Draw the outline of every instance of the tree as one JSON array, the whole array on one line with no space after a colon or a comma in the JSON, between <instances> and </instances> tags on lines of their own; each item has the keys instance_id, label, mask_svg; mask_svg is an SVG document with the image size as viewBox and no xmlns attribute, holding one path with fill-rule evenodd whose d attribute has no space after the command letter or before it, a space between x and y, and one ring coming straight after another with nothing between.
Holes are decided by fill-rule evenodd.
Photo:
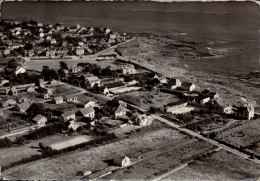
<instances>
[{"instance_id":1,"label":"tree","mask_svg":"<svg viewBox=\"0 0 260 181\"><path fill-rule=\"evenodd\" d=\"M27 109L26 113L27 111L27 116L29 120L30 118L30 120L34 118L35 116L39 114L41 115L45 115L46 113L46 107L45 109L41 103L34 103Z\"/></svg>"},{"instance_id":2,"label":"tree","mask_svg":"<svg viewBox=\"0 0 260 181\"><path fill-rule=\"evenodd\" d=\"M10 59L12 60L8 61L8 68L15 69L19 66L20 66L20 63L15 59Z\"/></svg>"},{"instance_id":3,"label":"tree","mask_svg":"<svg viewBox=\"0 0 260 181\"><path fill-rule=\"evenodd\" d=\"M68 70L68 66L67 63L66 63L62 61L60 61L60 69L64 69Z\"/></svg>"},{"instance_id":4,"label":"tree","mask_svg":"<svg viewBox=\"0 0 260 181\"><path fill-rule=\"evenodd\" d=\"M66 75L64 71L65 70L61 68L58 70L58 74L61 79L65 77Z\"/></svg>"}]
</instances>

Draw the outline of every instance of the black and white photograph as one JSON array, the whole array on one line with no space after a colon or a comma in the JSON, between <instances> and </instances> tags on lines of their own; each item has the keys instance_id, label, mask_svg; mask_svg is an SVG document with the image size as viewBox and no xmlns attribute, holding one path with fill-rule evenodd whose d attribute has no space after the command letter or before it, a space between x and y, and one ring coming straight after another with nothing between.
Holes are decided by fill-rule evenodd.
<instances>
[{"instance_id":1,"label":"black and white photograph","mask_svg":"<svg viewBox=\"0 0 260 181\"><path fill-rule=\"evenodd\" d=\"M108 181L113 180L126 181L260 181L260 0L254 0L27 0L0 0L0 180Z\"/></svg>"}]
</instances>

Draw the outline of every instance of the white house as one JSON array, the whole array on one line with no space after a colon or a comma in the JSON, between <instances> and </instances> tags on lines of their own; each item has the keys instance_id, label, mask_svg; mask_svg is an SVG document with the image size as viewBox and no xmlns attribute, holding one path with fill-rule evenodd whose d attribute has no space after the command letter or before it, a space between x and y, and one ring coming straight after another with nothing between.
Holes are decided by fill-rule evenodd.
<instances>
[{"instance_id":1,"label":"white house","mask_svg":"<svg viewBox=\"0 0 260 181\"><path fill-rule=\"evenodd\" d=\"M87 118L93 119L95 116L95 110L91 107L86 107L88 108L83 108L79 110L79 114L85 117L89 117Z\"/></svg>"},{"instance_id":2,"label":"white house","mask_svg":"<svg viewBox=\"0 0 260 181\"><path fill-rule=\"evenodd\" d=\"M26 69L20 66L18 66L15 71L15 75L18 75L20 72L22 74L26 72Z\"/></svg>"},{"instance_id":3,"label":"white house","mask_svg":"<svg viewBox=\"0 0 260 181\"><path fill-rule=\"evenodd\" d=\"M85 82L88 87L91 88L96 84L99 86L100 86L100 82L101 82L99 78L95 76L89 76L91 77L86 77L86 78Z\"/></svg>"},{"instance_id":4,"label":"white house","mask_svg":"<svg viewBox=\"0 0 260 181\"><path fill-rule=\"evenodd\" d=\"M80 56L84 55L84 48L80 47L77 47L75 50L75 54L78 56Z\"/></svg>"},{"instance_id":5,"label":"white house","mask_svg":"<svg viewBox=\"0 0 260 181\"><path fill-rule=\"evenodd\" d=\"M179 79L171 78L168 83L168 84L171 88L172 89L176 89L177 87L181 87L181 81Z\"/></svg>"},{"instance_id":6,"label":"white house","mask_svg":"<svg viewBox=\"0 0 260 181\"><path fill-rule=\"evenodd\" d=\"M67 95L63 97L66 99L63 99L67 102L77 102L78 101L78 97L73 95Z\"/></svg>"},{"instance_id":7,"label":"white house","mask_svg":"<svg viewBox=\"0 0 260 181\"><path fill-rule=\"evenodd\" d=\"M187 82L182 82L181 87L182 89L190 92L194 90L196 86L195 85L195 84Z\"/></svg>"},{"instance_id":8,"label":"white house","mask_svg":"<svg viewBox=\"0 0 260 181\"><path fill-rule=\"evenodd\" d=\"M58 97L53 98L52 102L55 104L59 104L63 103L63 97L60 96Z\"/></svg>"},{"instance_id":9,"label":"white house","mask_svg":"<svg viewBox=\"0 0 260 181\"><path fill-rule=\"evenodd\" d=\"M72 121L76 119L75 114L73 111L68 111L64 112L60 118L61 121Z\"/></svg>"},{"instance_id":10,"label":"white house","mask_svg":"<svg viewBox=\"0 0 260 181\"><path fill-rule=\"evenodd\" d=\"M234 112L235 112L235 116L242 119L251 120L254 116L254 106L252 104L248 103L248 104L241 105L240 107L235 107Z\"/></svg>"},{"instance_id":11,"label":"white house","mask_svg":"<svg viewBox=\"0 0 260 181\"><path fill-rule=\"evenodd\" d=\"M32 121L39 125L45 125L45 124L47 121L47 117L43 116L39 114L35 117L34 117Z\"/></svg>"},{"instance_id":12,"label":"white house","mask_svg":"<svg viewBox=\"0 0 260 181\"><path fill-rule=\"evenodd\" d=\"M120 156L118 157L113 159L114 164L120 167L125 167L130 165L131 163L130 158L125 156L123 157L124 156Z\"/></svg>"},{"instance_id":13,"label":"white house","mask_svg":"<svg viewBox=\"0 0 260 181\"><path fill-rule=\"evenodd\" d=\"M128 74L136 74L136 70L134 66L135 65L129 64L123 64L125 65L121 65L121 67L120 67L122 71L122 73L127 75Z\"/></svg>"},{"instance_id":14,"label":"white house","mask_svg":"<svg viewBox=\"0 0 260 181\"><path fill-rule=\"evenodd\" d=\"M204 105L206 103L210 101L212 99L209 97L205 97L207 98L204 98L200 100L200 104Z\"/></svg>"},{"instance_id":15,"label":"white house","mask_svg":"<svg viewBox=\"0 0 260 181\"><path fill-rule=\"evenodd\" d=\"M82 104L84 108L90 107L94 107L95 103L94 101L89 101L82 103Z\"/></svg>"}]
</instances>

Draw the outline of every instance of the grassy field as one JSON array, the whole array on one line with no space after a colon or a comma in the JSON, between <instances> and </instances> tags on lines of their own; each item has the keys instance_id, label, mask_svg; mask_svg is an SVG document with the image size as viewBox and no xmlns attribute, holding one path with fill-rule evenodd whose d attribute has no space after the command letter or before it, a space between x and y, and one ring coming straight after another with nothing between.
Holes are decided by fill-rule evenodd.
<instances>
[{"instance_id":1,"label":"grassy field","mask_svg":"<svg viewBox=\"0 0 260 181\"><path fill-rule=\"evenodd\" d=\"M247 147L251 145L260 141L259 139L260 137L260 119L256 119L256 120L247 121L244 123L236 127L231 129L227 129L227 130L221 133L217 134L217 136L216 138L232 145L237 146L239 145L241 147Z\"/></svg>"},{"instance_id":2,"label":"grassy field","mask_svg":"<svg viewBox=\"0 0 260 181\"><path fill-rule=\"evenodd\" d=\"M195 160L191 163L185 168L164 179L167 180L192 180L196 181L203 180L226 180L230 181L245 180L257 180L260 176L260 165L250 161L241 158L237 156L223 150L208 155Z\"/></svg>"},{"instance_id":3,"label":"grassy field","mask_svg":"<svg viewBox=\"0 0 260 181\"><path fill-rule=\"evenodd\" d=\"M3 166L15 161L17 161L23 158L23 157L27 157L31 155L38 154L42 154L38 151L40 151L40 149L38 145L41 142L47 145L50 144L51 144L60 140L66 139L68 138L63 136L65 135L57 134L56 135L50 136L40 139L36 140L22 146L0 149L0 165Z\"/></svg>"},{"instance_id":4,"label":"grassy field","mask_svg":"<svg viewBox=\"0 0 260 181\"><path fill-rule=\"evenodd\" d=\"M160 107L169 103L176 102L179 100L176 95L175 97L174 95L161 92L160 92L157 94L153 94L152 96L148 96L149 92L150 91L134 91L136 92L132 92L124 94L125 96L129 95L129 96L139 100L139 104L141 105L137 105L144 109L148 109L152 106L156 107ZM132 100L130 99L129 99L130 101Z\"/></svg>"},{"instance_id":5,"label":"grassy field","mask_svg":"<svg viewBox=\"0 0 260 181\"><path fill-rule=\"evenodd\" d=\"M126 168L122 169L116 171L110 175L104 177L104 179L112 180L111 179L121 180L129 178L137 180L150 180L159 176L178 166L183 164L186 160L192 159L200 154L205 153L210 150L214 148L215 147L205 142L195 140L194 142L189 143L185 145L183 140L181 146L177 148L177 143L176 145L172 145L171 148L166 149L160 154L137 163L130 166Z\"/></svg>"},{"instance_id":6,"label":"grassy field","mask_svg":"<svg viewBox=\"0 0 260 181\"><path fill-rule=\"evenodd\" d=\"M77 151L49 159L44 159L34 162L26 164L6 170L3 174L9 175L16 178L37 179L51 179L55 178L60 179L75 179L77 171L82 171L84 172L88 170L94 172L98 170L106 168L109 165L106 161L114 158L119 155L124 155L128 156L132 158L137 157L141 154L156 149L175 142L179 142L180 140L187 139L187 136L183 135L163 124L159 122L154 121L152 125L146 127L139 131L135 131L127 134L125 139L117 142L92 148L88 150L82 151Z\"/></svg>"}]
</instances>

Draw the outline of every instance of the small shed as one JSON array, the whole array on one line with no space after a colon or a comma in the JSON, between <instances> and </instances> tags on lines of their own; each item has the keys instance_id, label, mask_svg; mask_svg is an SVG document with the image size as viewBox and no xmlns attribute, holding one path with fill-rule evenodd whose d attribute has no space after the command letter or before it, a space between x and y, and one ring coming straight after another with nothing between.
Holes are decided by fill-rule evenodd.
<instances>
[{"instance_id":1,"label":"small shed","mask_svg":"<svg viewBox=\"0 0 260 181\"><path fill-rule=\"evenodd\" d=\"M120 156L116 158L114 158L113 163L118 166L122 167L126 167L130 165L131 163L130 158L125 156Z\"/></svg>"}]
</instances>

